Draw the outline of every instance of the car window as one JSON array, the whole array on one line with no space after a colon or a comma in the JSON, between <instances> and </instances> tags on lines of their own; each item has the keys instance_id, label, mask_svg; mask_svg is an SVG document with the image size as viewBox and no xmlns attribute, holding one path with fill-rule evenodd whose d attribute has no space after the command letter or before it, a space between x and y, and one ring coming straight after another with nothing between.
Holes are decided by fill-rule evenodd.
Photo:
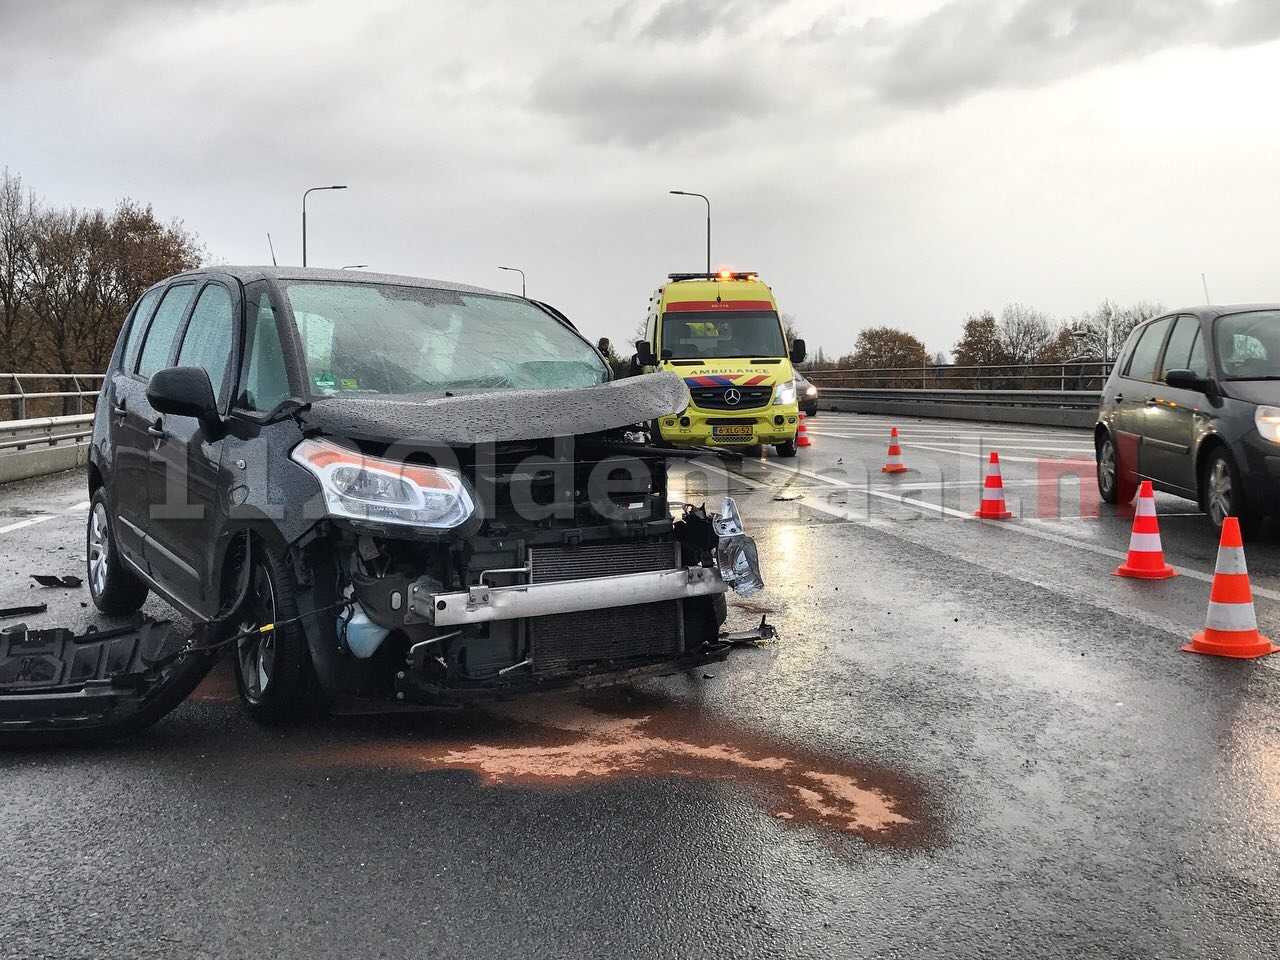
<instances>
[{"instance_id":1,"label":"car window","mask_svg":"<svg viewBox=\"0 0 1280 960\"><path fill-rule=\"evenodd\" d=\"M220 283L210 283L203 288L190 318L177 359L178 366L199 366L208 373L215 397L220 397L234 346L234 322L233 301L229 290Z\"/></svg>"},{"instance_id":2,"label":"car window","mask_svg":"<svg viewBox=\"0 0 1280 960\"><path fill-rule=\"evenodd\" d=\"M283 287L298 331L311 396L440 393L470 390L598 386L608 379L607 367L593 348L577 334L526 300L464 291L362 282L291 281Z\"/></svg>"},{"instance_id":3,"label":"car window","mask_svg":"<svg viewBox=\"0 0 1280 960\"><path fill-rule=\"evenodd\" d=\"M1170 369L1189 369L1191 350L1200 339L1198 318L1184 315L1177 318L1165 349L1159 378L1162 382ZM1201 344L1201 355L1203 355L1203 348Z\"/></svg>"},{"instance_id":4,"label":"car window","mask_svg":"<svg viewBox=\"0 0 1280 960\"><path fill-rule=\"evenodd\" d=\"M194 294L194 284L180 284L169 288L160 303L148 330L138 359L137 374L148 378L167 365L173 343L183 316Z\"/></svg>"},{"instance_id":5,"label":"car window","mask_svg":"<svg viewBox=\"0 0 1280 960\"><path fill-rule=\"evenodd\" d=\"M1280 378L1280 311L1262 310L1222 316L1215 323L1214 334L1222 370L1227 379L1250 380Z\"/></svg>"},{"instance_id":6,"label":"car window","mask_svg":"<svg viewBox=\"0 0 1280 960\"><path fill-rule=\"evenodd\" d=\"M1138 380L1153 381L1156 363L1164 337L1171 323L1171 318L1164 318L1150 323L1141 333L1125 371L1125 376Z\"/></svg>"},{"instance_id":7,"label":"car window","mask_svg":"<svg viewBox=\"0 0 1280 960\"><path fill-rule=\"evenodd\" d=\"M151 315L160 297L161 289L157 288L146 292L138 302L131 319L123 353L122 370L131 371L135 368L139 349Z\"/></svg>"},{"instance_id":8,"label":"car window","mask_svg":"<svg viewBox=\"0 0 1280 960\"><path fill-rule=\"evenodd\" d=\"M266 284L258 280L246 288L247 345L243 360L240 397L237 402L240 407L256 411L269 411L291 394L275 313Z\"/></svg>"},{"instance_id":9,"label":"car window","mask_svg":"<svg viewBox=\"0 0 1280 960\"><path fill-rule=\"evenodd\" d=\"M1205 339L1198 327L1190 352L1187 364L1187 368L1200 377L1205 378L1209 377L1209 371L1205 345Z\"/></svg>"}]
</instances>

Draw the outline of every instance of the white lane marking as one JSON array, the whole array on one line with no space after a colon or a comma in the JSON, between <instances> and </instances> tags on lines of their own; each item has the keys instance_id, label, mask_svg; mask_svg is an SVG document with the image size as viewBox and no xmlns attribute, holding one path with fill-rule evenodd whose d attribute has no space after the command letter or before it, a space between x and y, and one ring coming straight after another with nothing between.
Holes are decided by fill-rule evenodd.
<instances>
[{"instance_id":1,"label":"white lane marking","mask_svg":"<svg viewBox=\"0 0 1280 960\"><path fill-rule=\"evenodd\" d=\"M92 502L90 501L86 501L67 507L68 511L78 511L87 510Z\"/></svg>"},{"instance_id":2,"label":"white lane marking","mask_svg":"<svg viewBox=\"0 0 1280 960\"><path fill-rule=\"evenodd\" d=\"M1 527L0 528L0 534L6 533L14 531L51 520L56 519L54 515L46 515L33 517Z\"/></svg>"},{"instance_id":3,"label":"white lane marking","mask_svg":"<svg viewBox=\"0 0 1280 960\"><path fill-rule=\"evenodd\" d=\"M782 473L793 473L843 488L931 512L966 520L976 520L971 513L885 492L795 468L782 467L771 461L759 461L766 467ZM1035 528L1015 519L1008 521L980 521L985 525L995 529L1083 550L1122 561L1127 559L1127 552L1115 550ZM1213 583L1214 573L1180 565L1171 565L1179 573L1205 583ZM1280 602L1280 592L1253 585L1253 594ZM816 507L816 502L805 500L803 504L830 513L837 508Z\"/></svg>"}]
</instances>

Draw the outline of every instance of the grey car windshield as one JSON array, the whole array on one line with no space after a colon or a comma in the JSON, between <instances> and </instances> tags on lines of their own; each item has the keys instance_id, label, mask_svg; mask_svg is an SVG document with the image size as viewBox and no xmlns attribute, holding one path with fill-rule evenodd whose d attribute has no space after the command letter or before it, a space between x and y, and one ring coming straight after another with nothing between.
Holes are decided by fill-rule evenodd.
<instances>
[{"instance_id":1,"label":"grey car windshield","mask_svg":"<svg viewBox=\"0 0 1280 960\"><path fill-rule=\"evenodd\" d=\"M1280 311L1268 310L1247 312L1222 316L1215 322L1214 335L1224 376L1227 380L1261 380L1280 379Z\"/></svg>"},{"instance_id":2,"label":"grey car windshield","mask_svg":"<svg viewBox=\"0 0 1280 960\"><path fill-rule=\"evenodd\" d=\"M664 314L661 346L665 356L669 350L672 358L784 357L787 353L778 316L774 311L709 310L705 311L669 311Z\"/></svg>"},{"instance_id":3,"label":"grey car windshield","mask_svg":"<svg viewBox=\"0 0 1280 960\"><path fill-rule=\"evenodd\" d=\"M302 347L308 385L313 396L434 393L476 389L583 387L600 384L608 378L605 366L589 345L552 317L526 301L482 294L388 284L295 281L284 284Z\"/></svg>"}]
</instances>

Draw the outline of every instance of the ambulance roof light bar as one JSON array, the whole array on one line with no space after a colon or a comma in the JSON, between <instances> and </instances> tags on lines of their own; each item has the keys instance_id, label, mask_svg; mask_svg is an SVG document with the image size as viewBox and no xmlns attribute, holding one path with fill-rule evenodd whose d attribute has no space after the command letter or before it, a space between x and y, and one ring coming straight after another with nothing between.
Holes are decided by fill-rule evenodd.
<instances>
[{"instance_id":1,"label":"ambulance roof light bar","mask_svg":"<svg viewBox=\"0 0 1280 960\"><path fill-rule=\"evenodd\" d=\"M759 279L758 273L753 271L743 271L739 272L724 270L717 273L672 273L667 276L671 281L701 280L746 280L755 281Z\"/></svg>"}]
</instances>

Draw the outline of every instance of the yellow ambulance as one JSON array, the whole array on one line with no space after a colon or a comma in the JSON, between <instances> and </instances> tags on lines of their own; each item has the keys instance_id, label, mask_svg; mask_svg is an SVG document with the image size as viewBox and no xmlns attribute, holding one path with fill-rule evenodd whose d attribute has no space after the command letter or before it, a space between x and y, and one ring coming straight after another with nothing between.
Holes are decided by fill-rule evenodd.
<instances>
[{"instance_id":1,"label":"yellow ambulance","mask_svg":"<svg viewBox=\"0 0 1280 960\"><path fill-rule=\"evenodd\" d=\"M805 343L797 338L789 350L771 289L754 273L724 271L717 274L674 274L651 296L645 327L646 339L636 342L637 362L644 372L673 371L683 378L690 394L690 405L682 415L662 417L653 424L662 441L680 447L730 446L741 449L772 445L780 457L794 457L799 416L792 365L805 359Z\"/></svg>"}]
</instances>

